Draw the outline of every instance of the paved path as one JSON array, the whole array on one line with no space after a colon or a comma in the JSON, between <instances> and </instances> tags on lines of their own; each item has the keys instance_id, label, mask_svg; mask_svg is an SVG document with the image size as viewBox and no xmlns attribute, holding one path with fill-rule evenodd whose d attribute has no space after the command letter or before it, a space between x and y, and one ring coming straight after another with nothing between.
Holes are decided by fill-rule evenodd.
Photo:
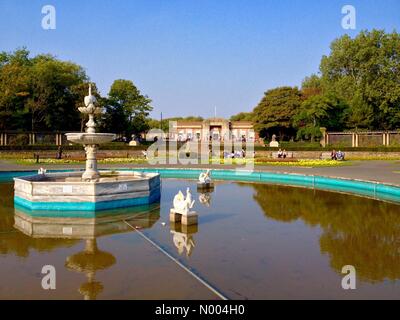
<instances>
[{"instance_id":1,"label":"paved path","mask_svg":"<svg viewBox=\"0 0 400 320\"><path fill-rule=\"evenodd\" d=\"M260 171L276 172L297 173L313 175L318 175L332 177L340 177L344 178L365 180L400 185L400 161L353 161L352 165L348 165L335 167L318 167L314 168L302 167L274 166L255 166L255 170ZM0 160L0 171L35 171L42 165L18 165L9 161L4 160ZM152 167L148 165L142 164L138 165L132 164L111 164L107 165L99 165L99 169L116 168L125 168ZM50 170L59 169L84 169L84 164L77 165L45 165L46 169ZM233 169L238 167L226 165L191 165L183 168L204 168L227 169ZM164 168L178 168L183 166L175 165L159 165L153 167Z\"/></svg>"}]
</instances>

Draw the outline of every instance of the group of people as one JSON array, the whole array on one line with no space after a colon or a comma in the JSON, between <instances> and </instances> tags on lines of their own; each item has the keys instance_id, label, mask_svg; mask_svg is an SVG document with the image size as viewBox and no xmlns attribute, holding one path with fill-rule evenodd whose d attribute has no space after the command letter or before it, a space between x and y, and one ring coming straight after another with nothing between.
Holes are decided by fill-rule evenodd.
<instances>
[{"instance_id":1,"label":"group of people","mask_svg":"<svg viewBox=\"0 0 400 320\"><path fill-rule=\"evenodd\" d=\"M340 150L336 152L334 149L331 154L331 158L332 160L336 160L343 161L345 157L345 156L344 152L341 152Z\"/></svg>"},{"instance_id":2,"label":"group of people","mask_svg":"<svg viewBox=\"0 0 400 320\"><path fill-rule=\"evenodd\" d=\"M281 159L285 159L287 157L287 153L285 149L283 150L279 149L278 154L278 158Z\"/></svg>"},{"instance_id":3,"label":"group of people","mask_svg":"<svg viewBox=\"0 0 400 320\"><path fill-rule=\"evenodd\" d=\"M224 158L245 158L246 154L244 149L243 149L239 151L230 152L226 152L225 150L224 154Z\"/></svg>"}]
</instances>

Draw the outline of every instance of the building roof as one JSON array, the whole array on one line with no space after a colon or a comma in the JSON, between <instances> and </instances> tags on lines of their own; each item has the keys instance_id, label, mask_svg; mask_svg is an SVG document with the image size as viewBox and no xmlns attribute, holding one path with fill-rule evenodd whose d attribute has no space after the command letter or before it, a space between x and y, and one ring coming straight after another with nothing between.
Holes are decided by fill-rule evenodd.
<instances>
[{"instance_id":1,"label":"building roof","mask_svg":"<svg viewBox=\"0 0 400 320\"><path fill-rule=\"evenodd\" d=\"M253 126L253 122L251 121L230 121L225 119L219 118L211 118L203 121L195 121L181 120L177 120L177 127L202 127L204 123L211 123L220 122L224 123L229 122L232 126L233 127L248 127L252 128Z\"/></svg>"}]
</instances>

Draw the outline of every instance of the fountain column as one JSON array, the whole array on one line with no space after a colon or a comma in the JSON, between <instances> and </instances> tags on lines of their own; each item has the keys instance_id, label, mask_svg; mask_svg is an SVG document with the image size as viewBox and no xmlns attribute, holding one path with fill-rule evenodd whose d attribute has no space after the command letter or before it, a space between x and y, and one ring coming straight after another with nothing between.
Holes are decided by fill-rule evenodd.
<instances>
[{"instance_id":1,"label":"fountain column","mask_svg":"<svg viewBox=\"0 0 400 320\"><path fill-rule=\"evenodd\" d=\"M78 110L82 113L88 115L88 121L86 124L86 133L66 134L68 140L77 143L83 143L86 155L86 166L85 171L82 176L82 181L93 182L99 181L100 175L98 171L96 154L98 149L99 144L109 142L115 138L115 134L101 133L96 133L96 124L94 119L95 115L101 113L101 107L96 106L97 100L92 94L91 90L91 86L89 83L89 95L84 98L85 107L79 107Z\"/></svg>"},{"instance_id":2,"label":"fountain column","mask_svg":"<svg viewBox=\"0 0 400 320\"><path fill-rule=\"evenodd\" d=\"M100 177L97 166L97 158L96 156L98 148L98 144L85 144L84 147L86 155L86 169L81 178L85 181L97 181ZM96 132L95 127L96 129L96 124L94 120L94 114L96 111L95 105L96 101L95 97L91 95L91 85L89 85L89 95L85 99L85 103L89 106L93 106L93 112L88 113L89 119L85 126L87 127L86 132L90 134L95 134Z\"/></svg>"},{"instance_id":3,"label":"fountain column","mask_svg":"<svg viewBox=\"0 0 400 320\"><path fill-rule=\"evenodd\" d=\"M84 147L86 155L86 166L85 171L82 176L83 181L95 181L99 179L100 177L97 166L97 159L96 154L98 149L98 145L92 144L94 145L85 145Z\"/></svg>"}]
</instances>

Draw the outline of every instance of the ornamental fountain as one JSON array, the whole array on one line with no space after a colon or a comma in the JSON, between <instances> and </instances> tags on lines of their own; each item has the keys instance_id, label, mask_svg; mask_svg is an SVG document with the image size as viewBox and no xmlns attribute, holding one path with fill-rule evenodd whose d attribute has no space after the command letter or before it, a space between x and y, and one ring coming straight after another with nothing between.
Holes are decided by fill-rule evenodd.
<instances>
[{"instance_id":1,"label":"ornamental fountain","mask_svg":"<svg viewBox=\"0 0 400 320\"><path fill-rule=\"evenodd\" d=\"M96 105L97 101L91 92L91 85L89 85L89 95L84 98L85 106L78 109L82 113L88 115L89 120L86 125L86 133L66 133L67 140L73 143L83 145L86 153L86 166L83 174L77 171L73 172L46 173L44 169L38 174L14 179L14 188L15 192L14 199L15 204L31 210L77 211L77 215L82 216L82 212L92 211L84 216L93 216L97 210L103 210L149 204L160 200L160 175L156 173L146 173L130 171L98 171L96 153L100 144L111 142L115 139L115 134L107 133L96 133L95 115L101 113L101 109Z\"/></svg>"},{"instance_id":2,"label":"ornamental fountain","mask_svg":"<svg viewBox=\"0 0 400 320\"><path fill-rule=\"evenodd\" d=\"M99 145L113 141L116 137L115 134L107 133L96 133L96 124L94 120L94 115L102 113L102 108L96 106L97 100L91 93L91 84L89 84L89 95L84 98L85 107L79 107L78 110L83 114L87 114L89 118L88 122L86 124L86 133L67 133L66 136L68 141L74 143L83 145L86 153L86 169L82 176L82 181L98 181L100 177L97 167L97 162L96 155Z\"/></svg>"}]
</instances>

